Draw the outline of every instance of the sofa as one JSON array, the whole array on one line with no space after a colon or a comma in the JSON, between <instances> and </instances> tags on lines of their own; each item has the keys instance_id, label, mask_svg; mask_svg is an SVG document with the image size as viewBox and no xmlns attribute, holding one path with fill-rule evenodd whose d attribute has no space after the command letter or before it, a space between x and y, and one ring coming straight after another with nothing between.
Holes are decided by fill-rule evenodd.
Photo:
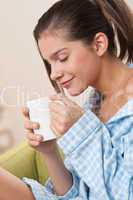
<instances>
[{"instance_id":1,"label":"sofa","mask_svg":"<svg viewBox=\"0 0 133 200\"><path fill-rule=\"evenodd\" d=\"M7 170L19 178L26 177L34 179L38 181L39 183L44 184L48 177L48 173L46 165L44 160L40 152L37 151L28 145L27 141L26 140L24 141L14 148L1 155L0 156L0 167L1 167ZM59 149L60 154L62 158L63 160L64 158L63 152Z\"/></svg>"}]
</instances>

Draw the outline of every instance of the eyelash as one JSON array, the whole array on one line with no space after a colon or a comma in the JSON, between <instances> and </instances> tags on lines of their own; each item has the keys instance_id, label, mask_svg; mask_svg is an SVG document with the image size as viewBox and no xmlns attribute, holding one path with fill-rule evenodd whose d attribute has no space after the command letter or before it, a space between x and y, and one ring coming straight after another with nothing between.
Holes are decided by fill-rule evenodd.
<instances>
[{"instance_id":1,"label":"eyelash","mask_svg":"<svg viewBox=\"0 0 133 200\"><path fill-rule=\"evenodd\" d=\"M67 61L68 58L64 58L64 59L58 61L63 62Z\"/></svg>"}]
</instances>

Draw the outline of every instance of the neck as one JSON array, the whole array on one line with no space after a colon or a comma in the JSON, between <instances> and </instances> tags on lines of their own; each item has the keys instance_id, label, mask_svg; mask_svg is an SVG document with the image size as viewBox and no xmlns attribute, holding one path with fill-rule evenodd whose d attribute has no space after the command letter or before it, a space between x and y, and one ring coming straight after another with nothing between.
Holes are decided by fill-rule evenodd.
<instances>
[{"instance_id":1,"label":"neck","mask_svg":"<svg viewBox=\"0 0 133 200\"><path fill-rule=\"evenodd\" d=\"M95 85L95 88L103 94L106 98L111 96L124 86L125 81L128 80L129 76L131 77L133 73L133 71L131 75L131 69L129 69L127 65L123 64L118 58L103 58L101 62L101 70L100 75Z\"/></svg>"}]
</instances>

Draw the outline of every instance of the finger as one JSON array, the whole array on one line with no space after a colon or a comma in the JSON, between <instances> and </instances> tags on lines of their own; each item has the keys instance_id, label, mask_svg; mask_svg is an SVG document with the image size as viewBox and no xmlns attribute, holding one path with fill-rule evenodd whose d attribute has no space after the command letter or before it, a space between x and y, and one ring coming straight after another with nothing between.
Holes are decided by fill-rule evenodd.
<instances>
[{"instance_id":1,"label":"finger","mask_svg":"<svg viewBox=\"0 0 133 200\"><path fill-rule=\"evenodd\" d=\"M29 113L29 109L26 107L22 107L22 112L25 118L29 119L30 118Z\"/></svg>"},{"instance_id":2,"label":"finger","mask_svg":"<svg viewBox=\"0 0 133 200\"><path fill-rule=\"evenodd\" d=\"M57 113L53 112L55 113L50 114L50 121L52 125L54 122L55 122L59 124L60 123L61 123L62 118L59 113Z\"/></svg>"},{"instance_id":3,"label":"finger","mask_svg":"<svg viewBox=\"0 0 133 200\"><path fill-rule=\"evenodd\" d=\"M55 104L53 104L50 109L50 113L49 111L50 115L50 118L53 120L57 120L55 121L61 122L63 118L64 117L68 117L69 115L68 109L66 107L62 109L61 107Z\"/></svg>"},{"instance_id":4,"label":"finger","mask_svg":"<svg viewBox=\"0 0 133 200\"><path fill-rule=\"evenodd\" d=\"M69 114L66 109L62 109L64 110L61 110L61 112L57 111L56 113L56 110L55 110L51 112L50 113L50 119L51 123L55 122L59 124L60 123L64 122L64 118L65 120L67 116L68 118Z\"/></svg>"},{"instance_id":5,"label":"finger","mask_svg":"<svg viewBox=\"0 0 133 200\"><path fill-rule=\"evenodd\" d=\"M50 96L50 99L54 101L59 101L63 103L61 104L67 105L65 106L72 104L76 102L74 102L67 97L68 96L63 96L62 94L58 94L56 95Z\"/></svg>"},{"instance_id":6,"label":"finger","mask_svg":"<svg viewBox=\"0 0 133 200\"><path fill-rule=\"evenodd\" d=\"M58 113L62 112L62 106L59 102L54 101L49 103L49 107L50 111L52 111ZM64 108L63 106L63 110ZM63 105L64 106L64 103Z\"/></svg>"},{"instance_id":7,"label":"finger","mask_svg":"<svg viewBox=\"0 0 133 200\"><path fill-rule=\"evenodd\" d=\"M27 142L29 143L28 144L32 147L36 147L40 145L40 141L31 140Z\"/></svg>"},{"instance_id":8,"label":"finger","mask_svg":"<svg viewBox=\"0 0 133 200\"><path fill-rule=\"evenodd\" d=\"M25 129L25 132L26 138L29 133L35 134L33 133L35 132L31 129Z\"/></svg>"},{"instance_id":9,"label":"finger","mask_svg":"<svg viewBox=\"0 0 133 200\"><path fill-rule=\"evenodd\" d=\"M28 140L30 140L34 141L32 140L36 141L40 141L40 143L43 139L43 137L41 135L32 133L33 132L27 132L27 136Z\"/></svg>"},{"instance_id":10,"label":"finger","mask_svg":"<svg viewBox=\"0 0 133 200\"><path fill-rule=\"evenodd\" d=\"M35 136L33 135L35 135L32 131L28 130L24 131L26 132L26 138L29 140L35 140Z\"/></svg>"},{"instance_id":11,"label":"finger","mask_svg":"<svg viewBox=\"0 0 133 200\"><path fill-rule=\"evenodd\" d=\"M52 95L48 98L51 100L55 101L56 100L60 100L63 95L60 93L58 94Z\"/></svg>"},{"instance_id":12,"label":"finger","mask_svg":"<svg viewBox=\"0 0 133 200\"><path fill-rule=\"evenodd\" d=\"M48 97L52 100L56 100L54 99L58 98L58 96L61 96L60 92L59 94L55 94Z\"/></svg>"},{"instance_id":13,"label":"finger","mask_svg":"<svg viewBox=\"0 0 133 200\"><path fill-rule=\"evenodd\" d=\"M76 104L76 103L67 97L66 96L62 96L60 97L62 102L66 105L67 105L67 106Z\"/></svg>"},{"instance_id":14,"label":"finger","mask_svg":"<svg viewBox=\"0 0 133 200\"><path fill-rule=\"evenodd\" d=\"M33 122L29 121L31 120L26 120L24 124L25 129L30 129L31 130L35 129L39 129L40 126L39 123Z\"/></svg>"}]
</instances>

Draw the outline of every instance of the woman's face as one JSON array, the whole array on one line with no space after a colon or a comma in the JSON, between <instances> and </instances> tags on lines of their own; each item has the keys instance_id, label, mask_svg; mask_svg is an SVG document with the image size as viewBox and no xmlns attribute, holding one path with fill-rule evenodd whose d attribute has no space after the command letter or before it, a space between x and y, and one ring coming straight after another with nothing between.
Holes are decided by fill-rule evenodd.
<instances>
[{"instance_id":1,"label":"woman's face","mask_svg":"<svg viewBox=\"0 0 133 200\"><path fill-rule=\"evenodd\" d=\"M44 33L41 37L38 42L39 48L44 59L46 59L51 65L51 79L58 82L63 88L66 88L68 93L72 96L76 96L82 93L89 86L94 86L98 78L100 66L99 62L99 58L95 52L93 48L83 45L85 44L81 41L69 41L67 40L63 37L55 35L49 34Z\"/></svg>"}]
</instances>

